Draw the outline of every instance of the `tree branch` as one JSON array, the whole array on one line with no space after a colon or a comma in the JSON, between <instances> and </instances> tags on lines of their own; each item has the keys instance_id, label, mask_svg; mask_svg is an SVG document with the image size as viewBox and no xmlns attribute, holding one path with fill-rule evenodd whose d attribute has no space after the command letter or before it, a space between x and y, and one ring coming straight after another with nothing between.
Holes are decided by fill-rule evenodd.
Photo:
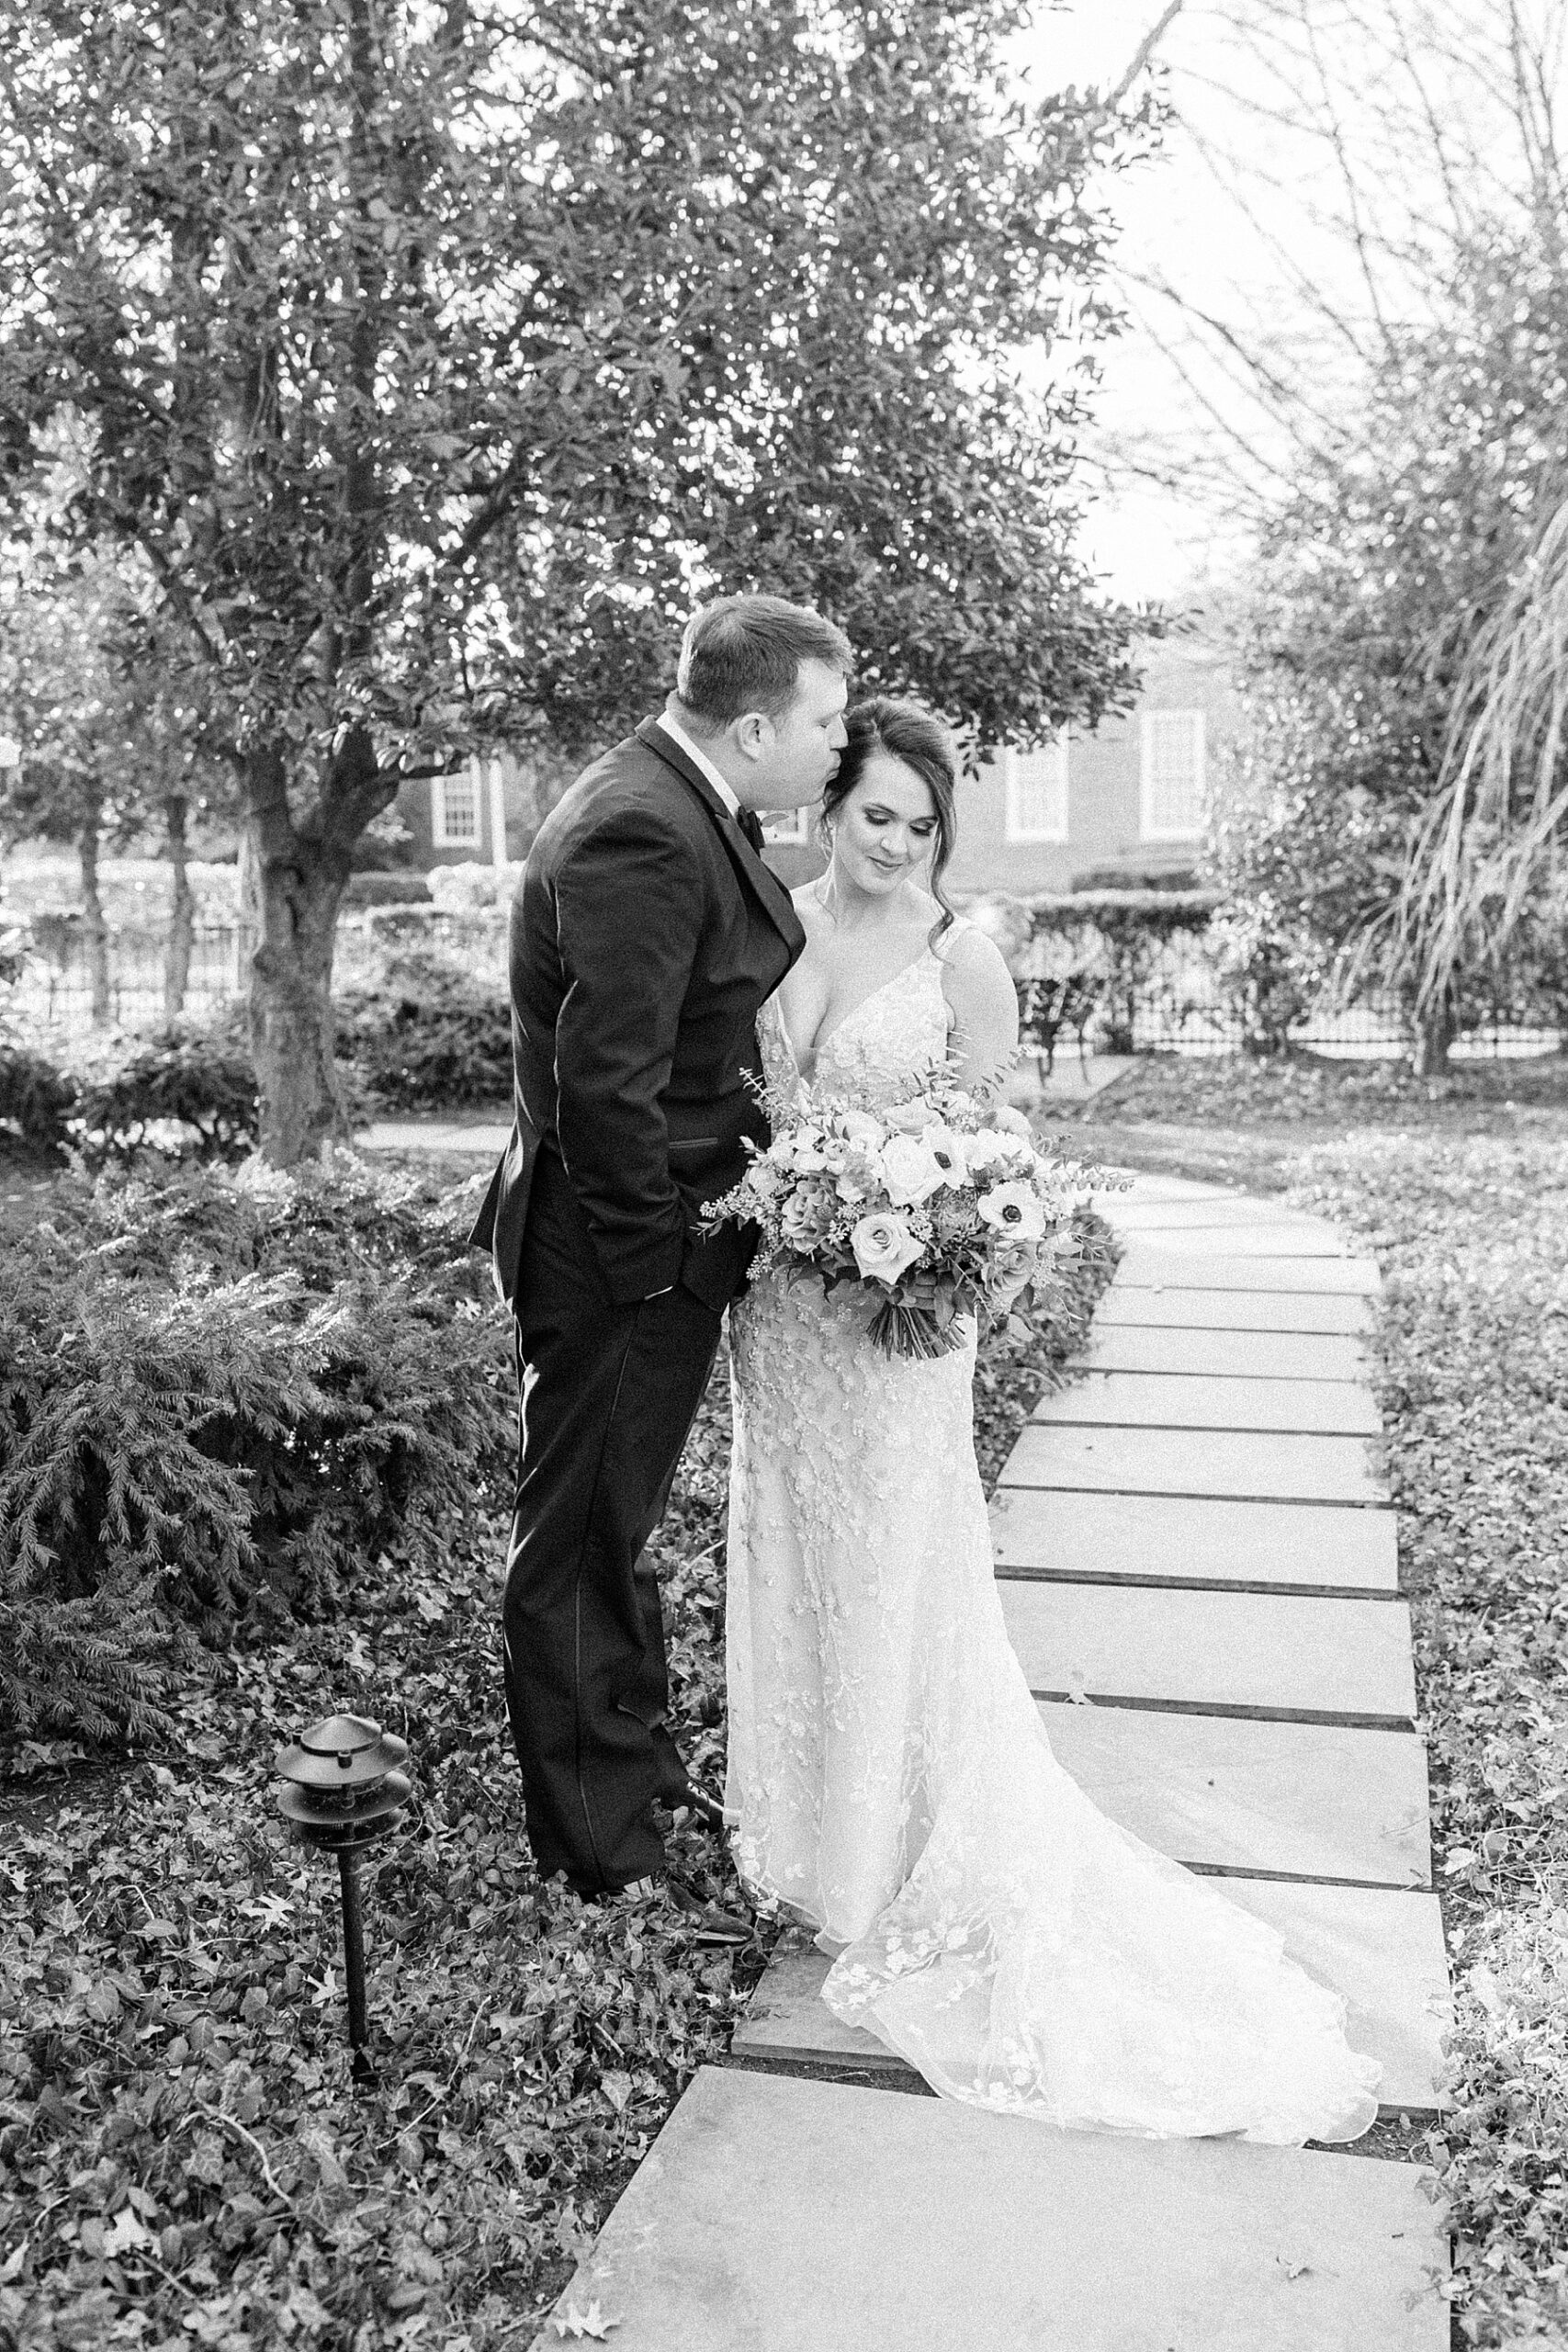
<instances>
[{"instance_id":1,"label":"tree branch","mask_svg":"<svg viewBox=\"0 0 1568 2352\"><path fill-rule=\"evenodd\" d=\"M1113 108L1120 105L1140 75L1148 65L1163 35L1181 12L1186 0L1169 0L1161 16L1139 45L1130 63L1110 95L1109 104Z\"/></svg>"}]
</instances>

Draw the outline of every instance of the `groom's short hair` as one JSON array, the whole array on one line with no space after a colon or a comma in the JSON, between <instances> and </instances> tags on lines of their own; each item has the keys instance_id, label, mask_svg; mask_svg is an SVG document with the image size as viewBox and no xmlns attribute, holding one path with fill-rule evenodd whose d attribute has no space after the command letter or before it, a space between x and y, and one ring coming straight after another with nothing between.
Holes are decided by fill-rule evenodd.
<instances>
[{"instance_id":1,"label":"groom's short hair","mask_svg":"<svg viewBox=\"0 0 1568 2352\"><path fill-rule=\"evenodd\" d=\"M855 664L852 648L842 631L814 610L766 594L737 594L699 608L688 624L680 652L676 692L686 711L715 730L750 711L761 711L776 720L795 698L801 664L814 660L850 676Z\"/></svg>"}]
</instances>

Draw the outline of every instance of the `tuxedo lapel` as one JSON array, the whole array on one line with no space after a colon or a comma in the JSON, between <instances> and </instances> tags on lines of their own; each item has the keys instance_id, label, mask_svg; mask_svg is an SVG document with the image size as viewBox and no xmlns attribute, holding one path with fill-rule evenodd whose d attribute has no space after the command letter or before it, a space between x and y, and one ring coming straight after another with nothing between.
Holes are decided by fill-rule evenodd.
<instances>
[{"instance_id":1,"label":"tuxedo lapel","mask_svg":"<svg viewBox=\"0 0 1568 2352\"><path fill-rule=\"evenodd\" d=\"M637 739L664 761L699 797L714 818L721 840L736 869L784 939L793 962L804 949L805 936L787 889L746 839L736 821L705 775L652 718L642 722L636 730Z\"/></svg>"}]
</instances>

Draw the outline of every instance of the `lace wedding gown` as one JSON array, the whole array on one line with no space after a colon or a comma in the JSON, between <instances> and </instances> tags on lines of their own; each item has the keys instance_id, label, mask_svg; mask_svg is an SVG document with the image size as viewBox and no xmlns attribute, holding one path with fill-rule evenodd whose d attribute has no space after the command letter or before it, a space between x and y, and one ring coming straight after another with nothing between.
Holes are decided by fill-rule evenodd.
<instances>
[{"instance_id":1,"label":"lace wedding gown","mask_svg":"<svg viewBox=\"0 0 1568 2352\"><path fill-rule=\"evenodd\" d=\"M822 1996L844 2022L868 2029L946 2096L1065 2125L1163 2136L1232 2133L1271 2143L1353 2140L1374 2120L1379 2066L1348 2048L1342 2001L1287 1958L1276 1932L1100 1815L1058 1764L1004 1629L971 1430L975 1343L931 1362L887 1358L867 1340L864 1295L761 1272L731 1316L735 1437L729 1517L727 1644L730 1724L727 1794L741 1876L754 1895L807 1922L834 1960ZM813 1082L824 1091L875 1103L946 1052L948 1023L939 953L931 951L842 1021L819 1050ZM760 1035L771 1082L801 1083L775 998L764 1008Z\"/></svg>"}]
</instances>

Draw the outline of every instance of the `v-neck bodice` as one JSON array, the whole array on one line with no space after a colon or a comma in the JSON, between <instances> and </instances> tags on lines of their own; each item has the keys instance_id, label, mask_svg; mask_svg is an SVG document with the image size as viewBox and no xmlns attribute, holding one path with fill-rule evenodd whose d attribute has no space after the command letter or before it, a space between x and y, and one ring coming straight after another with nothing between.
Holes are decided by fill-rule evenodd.
<instances>
[{"instance_id":1,"label":"v-neck bodice","mask_svg":"<svg viewBox=\"0 0 1568 2352\"><path fill-rule=\"evenodd\" d=\"M787 1093L801 1086L835 1097L868 1102L888 1099L947 1055L950 1026L949 1008L942 984L943 961L936 947L929 947L856 1004L822 1039L804 1069L791 1042L777 993L765 1003L759 1025L759 1037L769 1084Z\"/></svg>"}]
</instances>

